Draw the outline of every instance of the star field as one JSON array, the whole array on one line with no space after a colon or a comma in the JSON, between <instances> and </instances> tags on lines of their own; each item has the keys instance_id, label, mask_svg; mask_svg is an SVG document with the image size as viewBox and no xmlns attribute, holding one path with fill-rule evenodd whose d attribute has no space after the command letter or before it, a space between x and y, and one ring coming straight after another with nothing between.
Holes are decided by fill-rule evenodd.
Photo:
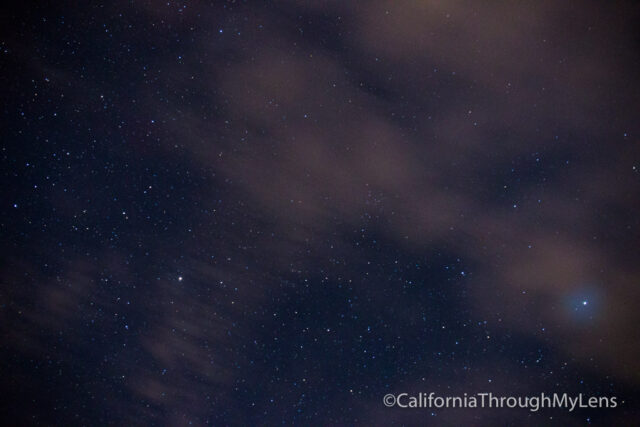
<instances>
[{"instance_id":1,"label":"star field","mask_svg":"<svg viewBox=\"0 0 640 427\"><path fill-rule=\"evenodd\" d=\"M0 45L0 73L2 77L0 354L2 386L0 418L6 425L424 425L632 425L640 419L639 309L640 178L637 4L584 2L495 4L433 1L285 2L220 1L4 4ZM561 393L618 397L616 409L406 409L385 407L382 396L403 392L454 396L484 392L507 396Z\"/></svg>"}]
</instances>

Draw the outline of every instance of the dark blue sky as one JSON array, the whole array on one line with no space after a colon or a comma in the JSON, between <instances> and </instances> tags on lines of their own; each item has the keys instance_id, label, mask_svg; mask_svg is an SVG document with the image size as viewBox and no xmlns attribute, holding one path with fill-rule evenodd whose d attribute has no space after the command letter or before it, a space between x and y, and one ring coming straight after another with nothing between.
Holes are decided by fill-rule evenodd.
<instances>
[{"instance_id":1,"label":"dark blue sky","mask_svg":"<svg viewBox=\"0 0 640 427\"><path fill-rule=\"evenodd\" d=\"M0 293L1 420L12 425L183 425L362 425L633 424L639 422L639 334L640 150L638 146L638 6L632 3L553 2L482 3L463 2L142 2L4 5L0 35L0 74L2 78L2 175ZM503 396L530 396L553 392L618 397L616 409L404 409L384 407L383 395L405 393L450 396L488 392Z\"/></svg>"}]
</instances>

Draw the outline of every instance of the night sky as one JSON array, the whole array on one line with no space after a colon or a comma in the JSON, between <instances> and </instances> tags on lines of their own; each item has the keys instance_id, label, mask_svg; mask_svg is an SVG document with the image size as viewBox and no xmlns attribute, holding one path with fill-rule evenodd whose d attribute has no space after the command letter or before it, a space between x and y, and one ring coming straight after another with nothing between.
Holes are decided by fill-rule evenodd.
<instances>
[{"instance_id":1,"label":"night sky","mask_svg":"<svg viewBox=\"0 0 640 427\"><path fill-rule=\"evenodd\" d=\"M0 422L9 425L544 425L639 425L640 421L640 69L639 4L618 2L294 1L259 2L170 1L3 3L0 21L1 130L0 279ZM386 408L382 396L401 393L458 396L488 391L503 397L561 393L618 397L616 409Z\"/></svg>"}]
</instances>

